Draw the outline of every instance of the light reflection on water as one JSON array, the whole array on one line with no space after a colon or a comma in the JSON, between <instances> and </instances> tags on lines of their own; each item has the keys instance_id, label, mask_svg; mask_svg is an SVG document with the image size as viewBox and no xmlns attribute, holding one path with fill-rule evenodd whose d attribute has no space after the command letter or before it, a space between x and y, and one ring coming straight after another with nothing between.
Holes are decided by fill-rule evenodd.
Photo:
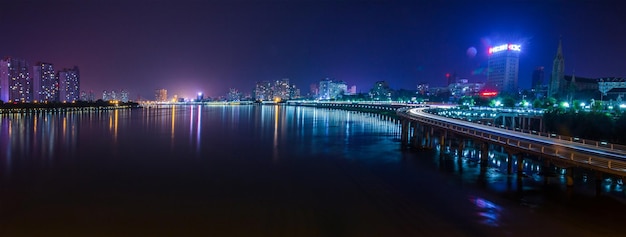
<instances>
[{"instance_id":1,"label":"light reflection on water","mask_svg":"<svg viewBox=\"0 0 626 237\"><path fill-rule=\"evenodd\" d=\"M496 204L481 197L471 196L469 198L470 202L474 204L476 208L477 214L479 221L486 225L496 227L500 225L499 221L500 213L502 208Z\"/></svg>"},{"instance_id":2,"label":"light reflection on water","mask_svg":"<svg viewBox=\"0 0 626 237\"><path fill-rule=\"evenodd\" d=\"M404 194L427 204L434 202L426 193L437 192L437 188L413 187L414 183L403 180L395 173L408 170L409 176L418 180L425 177L407 165L409 159L435 162L437 172L460 177L463 183L479 183L497 193L518 191L507 172L507 157L496 149L489 152L489 168L483 169L479 163L480 151L469 143L463 151L460 162L453 154L455 149L447 147L443 150L413 152L399 149L400 125L383 116L337 110L277 105L217 106L192 105L155 107L133 110L0 115L0 170L5 177L21 172L26 173L31 170L13 169L34 166L55 170L55 164L71 170L75 164L91 164L97 172L100 165L111 165L115 172L103 172L104 180L116 176L119 169L140 177L146 176L171 178L181 183L196 182L188 187L175 185L183 191L175 194L191 200L194 196L184 196L185 191L192 194L204 185L225 190L240 198L249 196L245 189L239 197L237 188L219 186L218 181L230 176L235 187L249 185L263 187L254 190L268 196L268 205L282 205L291 201L272 196L275 189L281 195L290 196L293 189L299 189L302 197L307 195L308 187L298 187L298 183L304 182L312 186L324 183L326 174L336 172L337 184L350 184L346 186L334 186L334 181L316 190L339 190L356 183L374 197L381 196L382 209L394 207L394 200L406 200ZM504 225L501 218L508 209L493 199L480 195L474 195L465 203L473 208L476 220L485 226L500 227ZM187 160L210 163L205 167L218 167L212 173L202 170L193 180L168 175L164 170L176 173L169 166L180 166L183 174L196 168L182 165ZM523 190L539 187L528 181L540 182L542 177L537 174L545 170L540 162L525 159L523 166L525 174ZM132 178L119 180L136 182L137 196L148 196L163 191L145 188L155 186L151 179ZM350 196L346 202L328 202L338 206L358 201L366 195L345 192ZM389 176L389 183L409 183L395 190L375 175ZM437 179L422 182L435 187L448 187L446 181ZM335 195L322 193L310 199L322 199ZM351 165L359 163L367 167L364 172ZM622 191L621 185L604 186ZM425 172L427 166L420 164L419 171ZM459 185L452 188L461 191L465 185ZM109 184L101 184L105 193ZM265 183L248 182L265 179ZM467 199L467 195L460 195L460 199ZM276 177L272 176L274 171L279 171ZM443 214L456 215L455 211ZM389 171L380 171L382 166ZM239 171L246 170L254 175ZM441 157L438 152L447 153Z\"/></svg>"}]
</instances>

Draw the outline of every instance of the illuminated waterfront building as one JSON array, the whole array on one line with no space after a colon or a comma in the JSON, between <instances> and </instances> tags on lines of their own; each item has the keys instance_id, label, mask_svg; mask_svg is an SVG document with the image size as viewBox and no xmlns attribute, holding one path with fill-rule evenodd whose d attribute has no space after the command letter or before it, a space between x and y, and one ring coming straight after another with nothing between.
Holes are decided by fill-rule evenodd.
<instances>
[{"instance_id":1,"label":"illuminated waterfront building","mask_svg":"<svg viewBox=\"0 0 626 237\"><path fill-rule=\"evenodd\" d=\"M346 93L348 91L346 82L342 81L337 81L328 78L321 80L319 83L319 90L318 99L322 100L339 99L343 97Z\"/></svg>"},{"instance_id":2,"label":"illuminated waterfront building","mask_svg":"<svg viewBox=\"0 0 626 237\"><path fill-rule=\"evenodd\" d=\"M80 93L79 100L83 101L87 101L87 93L85 91L81 91Z\"/></svg>"},{"instance_id":3,"label":"illuminated waterfront building","mask_svg":"<svg viewBox=\"0 0 626 237\"><path fill-rule=\"evenodd\" d=\"M421 83L417 85L417 94L422 95L428 95L429 89L429 84L427 83Z\"/></svg>"},{"instance_id":4,"label":"illuminated waterfront building","mask_svg":"<svg viewBox=\"0 0 626 237\"><path fill-rule=\"evenodd\" d=\"M12 101L30 102L32 99L31 91L32 91L31 79L27 62L23 60L11 58L6 58L0 61L0 100L5 102Z\"/></svg>"},{"instance_id":5,"label":"illuminated waterfront building","mask_svg":"<svg viewBox=\"0 0 626 237\"><path fill-rule=\"evenodd\" d=\"M326 100L330 99L330 84L333 82L328 78L324 79L319 82L318 93L318 98L321 100Z\"/></svg>"},{"instance_id":6,"label":"illuminated waterfront building","mask_svg":"<svg viewBox=\"0 0 626 237\"><path fill-rule=\"evenodd\" d=\"M287 78L283 78L285 79L275 81L273 86L272 87L272 95L273 99L284 100L286 100L290 98L290 88L289 79Z\"/></svg>"},{"instance_id":7,"label":"illuminated waterfront building","mask_svg":"<svg viewBox=\"0 0 626 237\"><path fill-rule=\"evenodd\" d=\"M455 82L448 85L448 88L450 92L451 97L458 98L465 96L477 96L483 88L484 87L484 83L471 83L466 79L457 79L459 80L455 80Z\"/></svg>"},{"instance_id":8,"label":"illuminated waterfront building","mask_svg":"<svg viewBox=\"0 0 626 237\"><path fill-rule=\"evenodd\" d=\"M59 81L55 72L52 64L40 62L33 66L33 80L33 84L32 101L58 101L59 91Z\"/></svg>"},{"instance_id":9,"label":"illuminated waterfront building","mask_svg":"<svg viewBox=\"0 0 626 237\"><path fill-rule=\"evenodd\" d=\"M268 81L259 81L261 82L257 82L254 91L254 99L257 100L263 101L264 100L271 100L272 98L271 87L271 83Z\"/></svg>"},{"instance_id":10,"label":"illuminated waterfront building","mask_svg":"<svg viewBox=\"0 0 626 237\"><path fill-rule=\"evenodd\" d=\"M292 99L296 99L300 98L300 89L296 88L296 86L295 85L291 85L291 86L289 90L289 98Z\"/></svg>"},{"instance_id":11,"label":"illuminated waterfront building","mask_svg":"<svg viewBox=\"0 0 626 237\"><path fill-rule=\"evenodd\" d=\"M59 101L64 102L71 102L79 100L80 92L80 76L78 67L74 65L74 68L70 69L66 69L59 71L58 75L59 85Z\"/></svg>"},{"instance_id":12,"label":"illuminated waterfront building","mask_svg":"<svg viewBox=\"0 0 626 237\"><path fill-rule=\"evenodd\" d=\"M489 56L488 62L487 83L486 87L491 90L495 90L499 92L508 92L512 93L516 92L518 85L519 55L521 51L521 45L515 44L503 44L489 48L488 52Z\"/></svg>"},{"instance_id":13,"label":"illuminated waterfront building","mask_svg":"<svg viewBox=\"0 0 626 237\"><path fill-rule=\"evenodd\" d=\"M166 102L167 100L167 90L165 89L159 89L155 90L155 100L159 102Z\"/></svg>"},{"instance_id":14,"label":"illuminated waterfront building","mask_svg":"<svg viewBox=\"0 0 626 237\"><path fill-rule=\"evenodd\" d=\"M391 100L391 97L392 91L388 85L388 83L384 81L377 81L374 85L374 86L370 91L370 97L374 100Z\"/></svg>"},{"instance_id":15,"label":"illuminated waterfront building","mask_svg":"<svg viewBox=\"0 0 626 237\"><path fill-rule=\"evenodd\" d=\"M128 92L124 90L120 90L120 91L119 95L120 93L119 100L122 102L128 102L129 100L129 96Z\"/></svg>"},{"instance_id":16,"label":"illuminated waterfront building","mask_svg":"<svg viewBox=\"0 0 626 237\"><path fill-rule=\"evenodd\" d=\"M290 85L289 78L285 78L280 80L276 80L272 83L269 81L263 81L257 82L254 91L254 96L255 100L286 100L296 98L296 93L299 97L299 92L295 86L296 85Z\"/></svg>"},{"instance_id":17,"label":"illuminated waterfront building","mask_svg":"<svg viewBox=\"0 0 626 237\"><path fill-rule=\"evenodd\" d=\"M238 90L234 88L230 88L229 92L227 96L227 100L230 101L237 101L241 100L241 94Z\"/></svg>"}]
</instances>

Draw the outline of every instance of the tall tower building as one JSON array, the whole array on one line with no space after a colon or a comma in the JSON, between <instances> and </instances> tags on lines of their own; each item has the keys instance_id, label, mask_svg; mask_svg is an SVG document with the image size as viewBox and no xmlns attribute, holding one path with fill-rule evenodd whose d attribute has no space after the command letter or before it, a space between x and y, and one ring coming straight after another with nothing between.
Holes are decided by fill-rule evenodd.
<instances>
[{"instance_id":1,"label":"tall tower building","mask_svg":"<svg viewBox=\"0 0 626 237\"><path fill-rule=\"evenodd\" d=\"M544 68L543 66L539 66L533 71L532 76L532 88L535 89L539 89L542 87L544 78L545 77Z\"/></svg>"},{"instance_id":2,"label":"tall tower building","mask_svg":"<svg viewBox=\"0 0 626 237\"><path fill-rule=\"evenodd\" d=\"M519 57L521 50L521 45L515 44L505 44L489 48L488 52L489 56L488 63L487 88L495 90L499 92L508 92L512 93L516 92L518 85Z\"/></svg>"},{"instance_id":3,"label":"tall tower building","mask_svg":"<svg viewBox=\"0 0 626 237\"><path fill-rule=\"evenodd\" d=\"M80 78L78 67L74 66L74 68L70 69L64 69L63 71L59 71L59 76L58 74L59 82L59 101L64 102L71 102L79 100L80 92L80 88L79 84Z\"/></svg>"},{"instance_id":4,"label":"tall tower building","mask_svg":"<svg viewBox=\"0 0 626 237\"><path fill-rule=\"evenodd\" d=\"M33 81L32 101L58 101L58 92L59 84L58 79L55 72L52 64L40 62L33 66Z\"/></svg>"},{"instance_id":5,"label":"tall tower building","mask_svg":"<svg viewBox=\"0 0 626 237\"><path fill-rule=\"evenodd\" d=\"M31 95L32 88L29 67L25 60L10 58L5 58L4 60L0 60L0 100L5 102L12 101L30 102L32 100Z\"/></svg>"},{"instance_id":6,"label":"tall tower building","mask_svg":"<svg viewBox=\"0 0 626 237\"><path fill-rule=\"evenodd\" d=\"M556 56L554 58L552 71L548 96L554 96L560 94L562 90L565 85L564 72L564 60L562 52L562 44L560 38Z\"/></svg>"}]
</instances>

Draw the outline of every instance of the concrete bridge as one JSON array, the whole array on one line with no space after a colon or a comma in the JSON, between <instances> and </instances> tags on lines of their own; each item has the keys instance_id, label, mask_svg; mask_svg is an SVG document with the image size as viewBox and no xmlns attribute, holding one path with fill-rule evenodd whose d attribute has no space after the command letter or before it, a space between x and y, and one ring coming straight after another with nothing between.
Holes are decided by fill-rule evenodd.
<instances>
[{"instance_id":1,"label":"concrete bridge","mask_svg":"<svg viewBox=\"0 0 626 237\"><path fill-rule=\"evenodd\" d=\"M566 169L566 176L569 186L573 184L572 167L582 167L596 172L596 180L600 180L603 174L610 174L626 178L626 146L582 139L561 136L553 134L503 128L499 126L492 126L454 119L427 113L424 108L402 108L397 111L402 127L401 139L403 146L419 148L432 148L436 137L440 147L452 146L452 140L470 139L481 143L481 163L487 163L489 146L500 146L508 156L507 162L509 175L513 172L513 157L517 158L517 168L518 178L522 173L523 155L530 155L539 158L547 163ZM461 152L465 143L458 142L457 151Z\"/></svg>"}]
</instances>

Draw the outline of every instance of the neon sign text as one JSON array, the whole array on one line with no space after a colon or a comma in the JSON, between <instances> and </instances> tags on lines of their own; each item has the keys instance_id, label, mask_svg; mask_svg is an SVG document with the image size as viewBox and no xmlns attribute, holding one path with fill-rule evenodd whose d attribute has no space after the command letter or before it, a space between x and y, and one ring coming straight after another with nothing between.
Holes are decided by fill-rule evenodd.
<instances>
[{"instance_id":1,"label":"neon sign text","mask_svg":"<svg viewBox=\"0 0 626 237\"><path fill-rule=\"evenodd\" d=\"M489 48L489 54L491 54L497 52L508 50L509 51L521 51L521 45L517 44L504 44L502 45L501 45Z\"/></svg>"}]
</instances>

